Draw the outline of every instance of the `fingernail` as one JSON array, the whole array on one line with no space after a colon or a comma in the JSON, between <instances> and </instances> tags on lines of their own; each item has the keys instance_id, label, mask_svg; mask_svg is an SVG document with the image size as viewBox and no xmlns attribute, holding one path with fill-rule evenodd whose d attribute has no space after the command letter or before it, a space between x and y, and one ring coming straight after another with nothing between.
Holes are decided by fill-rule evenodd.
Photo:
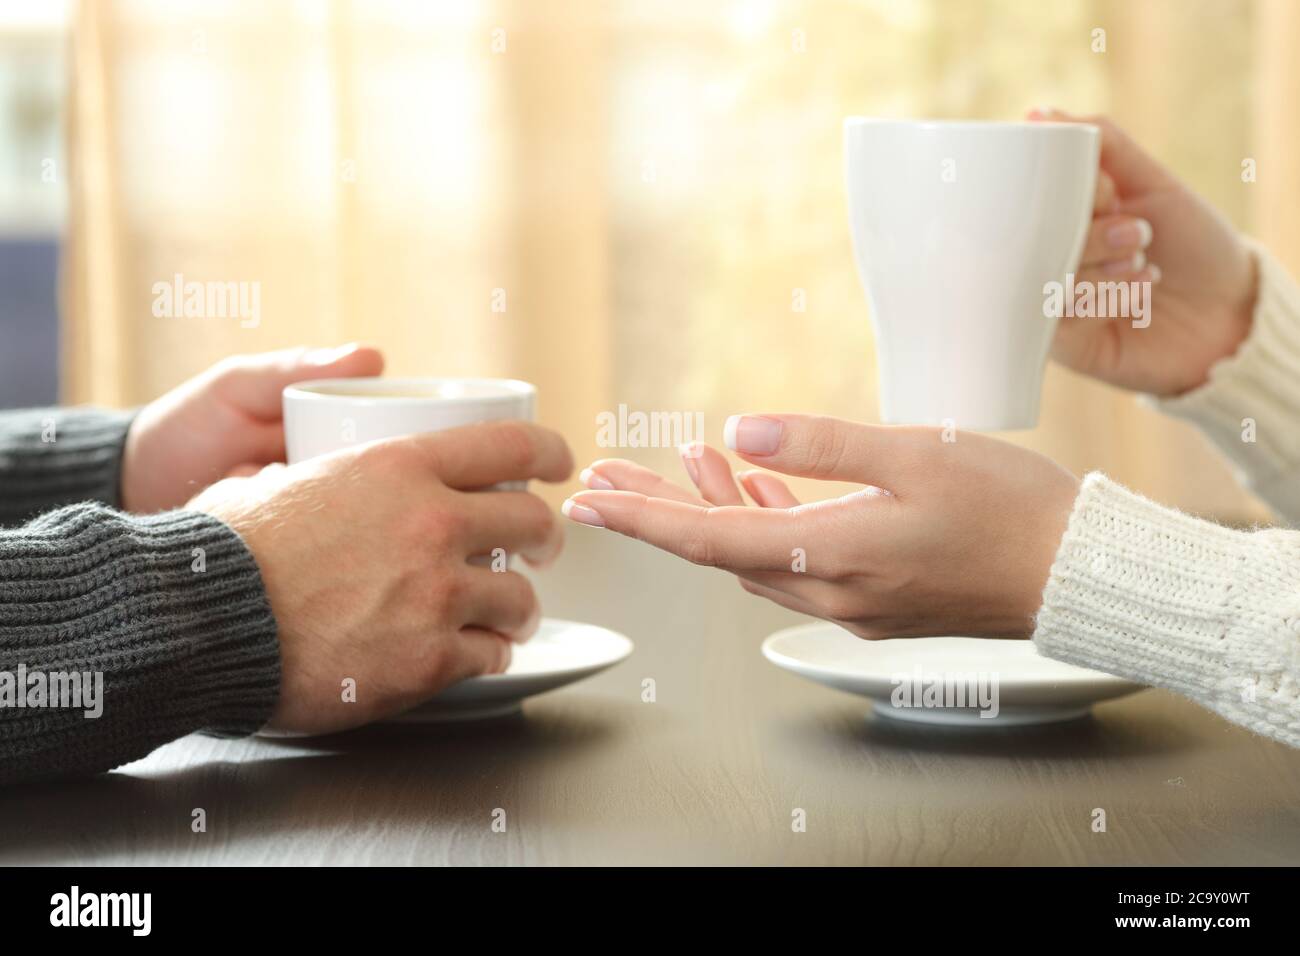
<instances>
[{"instance_id":1,"label":"fingernail","mask_svg":"<svg viewBox=\"0 0 1300 956\"><path fill-rule=\"evenodd\" d=\"M1143 250L1151 243L1153 236L1153 229L1150 223L1143 218L1111 226L1106 233L1107 244L1113 248L1123 248L1135 246Z\"/></svg>"},{"instance_id":2,"label":"fingernail","mask_svg":"<svg viewBox=\"0 0 1300 956\"><path fill-rule=\"evenodd\" d=\"M580 474L580 480L589 488L595 490L618 490L612 483L589 467L583 470Z\"/></svg>"},{"instance_id":3,"label":"fingernail","mask_svg":"<svg viewBox=\"0 0 1300 956\"><path fill-rule=\"evenodd\" d=\"M724 442L729 449L751 455L770 455L779 449L783 426L780 421L754 416L733 415L727 419L724 429Z\"/></svg>"},{"instance_id":4,"label":"fingernail","mask_svg":"<svg viewBox=\"0 0 1300 956\"><path fill-rule=\"evenodd\" d=\"M1153 284L1159 282L1162 277L1162 272L1159 266L1153 263L1149 265L1150 276L1150 280Z\"/></svg>"},{"instance_id":5,"label":"fingernail","mask_svg":"<svg viewBox=\"0 0 1300 956\"><path fill-rule=\"evenodd\" d=\"M1146 266L1146 254L1140 251L1128 259L1115 260L1106 264L1105 271L1109 274L1121 274L1140 271Z\"/></svg>"},{"instance_id":6,"label":"fingernail","mask_svg":"<svg viewBox=\"0 0 1300 956\"><path fill-rule=\"evenodd\" d=\"M699 482L699 472L697 460L701 452L697 449L698 443L688 443L679 446L678 450L685 469L691 481L698 486Z\"/></svg>"},{"instance_id":7,"label":"fingernail","mask_svg":"<svg viewBox=\"0 0 1300 956\"><path fill-rule=\"evenodd\" d=\"M320 366L330 365L357 350L359 343L350 343L339 347L310 350L304 357L304 363L309 365Z\"/></svg>"},{"instance_id":8,"label":"fingernail","mask_svg":"<svg viewBox=\"0 0 1300 956\"><path fill-rule=\"evenodd\" d=\"M561 507L562 515L574 521L595 527L602 528L606 526L600 514L590 507L577 502L573 497L564 501Z\"/></svg>"}]
</instances>

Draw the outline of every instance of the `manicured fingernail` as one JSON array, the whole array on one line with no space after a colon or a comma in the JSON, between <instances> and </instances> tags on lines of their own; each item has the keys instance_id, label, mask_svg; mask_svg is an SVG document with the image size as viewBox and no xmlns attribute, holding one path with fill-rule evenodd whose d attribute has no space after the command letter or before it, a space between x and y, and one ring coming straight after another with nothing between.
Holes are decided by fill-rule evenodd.
<instances>
[{"instance_id":1,"label":"manicured fingernail","mask_svg":"<svg viewBox=\"0 0 1300 956\"><path fill-rule=\"evenodd\" d=\"M600 514L592 508L578 502L573 497L564 501L561 507L561 513L566 517L577 522L600 528L606 527L604 521Z\"/></svg>"},{"instance_id":2,"label":"manicured fingernail","mask_svg":"<svg viewBox=\"0 0 1300 956\"><path fill-rule=\"evenodd\" d=\"M1112 226L1106 231L1106 242L1113 248L1126 248L1136 246L1141 249L1145 249L1153 239L1153 229L1150 223L1143 219L1137 219Z\"/></svg>"},{"instance_id":3,"label":"manicured fingernail","mask_svg":"<svg viewBox=\"0 0 1300 956\"><path fill-rule=\"evenodd\" d=\"M699 442L681 444L678 448L681 459L691 481L698 486L699 482L699 474L698 461L703 451L703 444Z\"/></svg>"},{"instance_id":4,"label":"manicured fingernail","mask_svg":"<svg viewBox=\"0 0 1300 956\"><path fill-rule=\"evenodd\" d=\"M754 416L733 415L727 419L724 429L724 443L732 450L752 455L771 455L779 448L783 426L780 421Z\"/></svg>"},{"instance_id":5,"label":"manicured fingernail","mask_svg":"<svg viewBox=\"0 0 1300 956\"><path fill-rule=\"evenodd\" d=\"M1105 265L1105 271L1109 274L1122 274L1141 271L1146 266L1146 257L1144 252L1138 251L1131 258L1111 261Z\"/></svg>"},{"instance_id":6,"label":"manicured fingernail","mask_svg":"<svg viewBox=\"0 0 1300 956\"><path fill-rule=\"evenodd\" d=\"M309 365L320 366L330 365L357 350L359 343L350 343L339 347L316 349L309 351L304 357L304 363Z\"/></svg>"},{"instance_id":7,"label":"manicured fingernail","mask_svg":"<svg viewBox=\"0 0 1300 956\"><path fill-rule=\"evenodd\" d=\"M1150 280L1153 284L1159 282L1162 277L1162 272L1159 266L1153 263L1149 265Z\"/></svg>"},{"instance_id":8,"label":"manicured fingernail","mask_svg":"<svg viewBox=\"0 0 1300 956\"><path fill-rule=\"evenodd\" d=\"M580 474L580 480L589 488L595 490L617 490L615 485L589 467L583 470Z\"/></svg>"}]
</instances>

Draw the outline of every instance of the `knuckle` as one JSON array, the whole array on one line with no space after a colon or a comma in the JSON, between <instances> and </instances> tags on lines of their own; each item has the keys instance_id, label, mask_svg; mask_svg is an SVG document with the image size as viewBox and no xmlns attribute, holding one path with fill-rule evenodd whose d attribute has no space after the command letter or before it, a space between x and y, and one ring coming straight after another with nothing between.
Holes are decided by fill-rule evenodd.
<instances>
[{"instance_id":1,"label":"knuckle","mask_svg":"<svg viewBox=\"0 0 1300 956\"><path fill-rule=\"evenodd\" d=\"M363 468L368 472L384 476L399 476L406 473L411 462L410 444L401 439L390 439L381 441L372 442L358 448L358 460Z\"/></svg>"},{"instance_id":2,"label":"knuckle","mask_svg":"<svg viewBox=\"0 0 1300 956\"><path fill-rule=\"evenodd\" d=\"M422 521L412 523L420 528L417 532L418 536L431 544L441 547L447 547L466 538L470 530L471 519L469 515L459 509L441 504L431 504L425 507Z\"/></svg>"},{"instance_id":3,"label":"knuckle","mask_svg":"<svg viewBox=\"0 0 1300 956\"><path fill-rule=\"evenodd\" d=\"M691 530L681 544L681 557L693 564L708 567L715 567L717 563L715 551L712 543L702 529Z\"/></svg>"},{"instance_id":4,"label":"knuckle","mask_svg":"<svg viewBox=\"0 0 1300 956\"><path fill-rule=\"evenodd\" d=\"M435 622L443 624L459 620L461 608L467 598L467 585L459 574L445 574L431 588L428 584L427 577L424 583L425 605L427 613L431 615Z\"/></svg>"},{"instance_id":5,"label":"knuckle","mask_svg":"<svg viewBox=\"0 0 1300 956\"><path fill-rule=\"evenodd\" d=\"M516 471L525 472L536 462L538 455L538 445L534 431L524 423L511 421L497 424L493 439L501 448L507 460Z\"/></svg>"},{"instance_id":6,"label":"knuckle","mask_svg":"<svg viewBox=\"0 0 1300 956\"><path fill-rule=\"evenodd\" d=\"M453 574L445 577L440 585L441 594L443 603L450 607L459 607L466 599L468 591L467 583L463 575Z\"/></svg>"},{"instance_id":7,"label":"knuckle","mask_svg":"<svg viewBox=\"0 0 1300 956\"><path fill-rule=\"evenodd\" d=\"M805 451L809 474L814 477L823 477L836 473L844 459L846 447L846 437L843 429L834 423L826 422L823 426L812 429L807 441Z\"/></svg>"}]
</instances>

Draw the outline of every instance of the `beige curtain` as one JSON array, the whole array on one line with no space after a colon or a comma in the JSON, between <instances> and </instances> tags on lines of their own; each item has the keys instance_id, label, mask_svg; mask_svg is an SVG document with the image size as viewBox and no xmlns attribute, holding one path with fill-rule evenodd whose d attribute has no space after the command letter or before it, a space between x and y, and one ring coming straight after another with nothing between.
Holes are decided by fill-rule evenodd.
<instances>
[{"instance_id":1,"label":"beige curtain","mask_svg":"<svg viewBox=\"0 0 1300 956\"><path fill-rule=\"evenodd\" d=\"M82 3L76 22L69 146L73 175L66 297L66 399L121 404L144 401L228 353L362 338L385 348L392 373L513 375L540 385L542 418L568 435L580 460L615 453L679 473L674 451L598 448L596 414L617 409L700 412L714 441L727 414L742 410L813 410L870 421L877 417L871 335L849 248L840 169L840 118L848 114L1016 117L1032 104L1111 112L1156 154L1300 272L1300 134L1294 121L1300 15L1291 0L1060 0L946 0L700 4L691 0L516 2L199 2L102 0ZM1099 467L1166 502L1239 520L1261 516L1198 437L1117 392L1054 368L1039 430L1011 436L1079 470ZM259 283L261 322L155 315L155 283L184 280ZM1258 183L1240 182L1244 157L1258 160ZM1091 49L1095 29L1106 30L1106 52Z\"/></svg>"}]
</instances>

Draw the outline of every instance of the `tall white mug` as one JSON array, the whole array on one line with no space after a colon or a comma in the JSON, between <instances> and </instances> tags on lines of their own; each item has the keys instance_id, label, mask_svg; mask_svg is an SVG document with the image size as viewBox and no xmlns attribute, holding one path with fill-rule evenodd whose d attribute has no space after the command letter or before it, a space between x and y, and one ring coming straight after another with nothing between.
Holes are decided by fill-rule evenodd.
<instances>
[{"instance_id":1,"label":"tall white mug","mask_svg":"<svg viewBox=\"0 0 1300 956\"><path fill-rule=\"evenodd\" d=\"M905 121L851 117L844 122L845 156L850 228L859 275L868 296L879 361L881 416L885 422L942 425L974 430L1027 429L1037 424L1043 371L1057 320L1045 314L1045 286L1076 270L1089 227L1100 148L1100 130L1087 124L950 121Z\"/></svg>"}]
</instances>

